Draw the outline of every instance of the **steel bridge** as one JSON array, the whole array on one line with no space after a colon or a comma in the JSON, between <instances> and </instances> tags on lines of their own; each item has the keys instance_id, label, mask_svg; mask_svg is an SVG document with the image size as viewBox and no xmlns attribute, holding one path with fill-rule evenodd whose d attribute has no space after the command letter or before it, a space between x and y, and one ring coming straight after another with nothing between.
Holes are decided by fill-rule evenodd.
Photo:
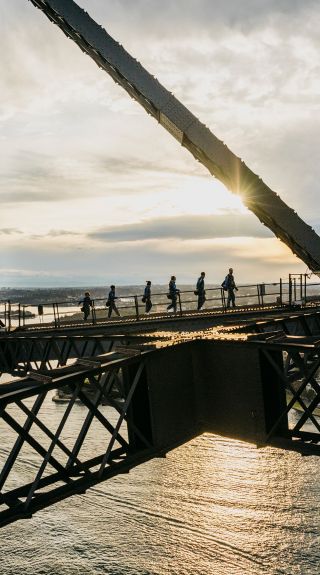
<instances>
[{"instance_id":1,"label":"steel bridge","mask_svg":"<svg viewBox=\"0 0 320 575\"><path fill-rule=\"evenodd\" d=\"M169 451L201 433L209 432L242 439L260 446L271 444L315 455L320 455L320 425L319 421L320 313L318 308L294 310L273 305L268 309L239 310L235 313L180 314L178 318L154 317L144 321L139 316L122 324L106 326L93 323L89 328L52 325L48 333L43 330L5 334L0 340L0 371L17 375L14 380L0 385L0 431L8 440L9 448L0 448L0 526L31 516L35 512L120 473L124 473L153 457L163 457ZM246 205L315 272L320 269L320 238L238 158L184 107L114 40L71 0L30 0L38 7L120 84L184 146L233 192L241 194ZM48 418L48 402L57 391L56 402L63 401L58 423ZM30 480L24 481L19 474L20 465L26 465L30 458L34 461Z\"/></svg>"},{"instance_id":2,"label":"steel bridge","mask_svg":"<svg viewBox=\"0 0 320 575\"><path fill-rule=\"evenodd\" d=\"M72 495L83 492L91 486L132 468L154 457L161 457L171 450L205 431L245 440L260 446L270 444L312 455L320 455L320 384L320 310L315 310L276 313L271 317L235 317L225 325L205 327L201 316L188 325L188 330L181 330L182 318L171 319L170 330L144 331L119 335L105 334L50 334L5 336L0 342L0 367L21 376L8 383L0 385L0 430L11 443L11 449L0 449L0 526L22 518L31 517L34 512ZM58 421L52 422L48 414L48 404L54 392L56 401L61 402ZM22 480L18 472L31 459L35 468L29 481Z\"/></svg>"}]
</instances>

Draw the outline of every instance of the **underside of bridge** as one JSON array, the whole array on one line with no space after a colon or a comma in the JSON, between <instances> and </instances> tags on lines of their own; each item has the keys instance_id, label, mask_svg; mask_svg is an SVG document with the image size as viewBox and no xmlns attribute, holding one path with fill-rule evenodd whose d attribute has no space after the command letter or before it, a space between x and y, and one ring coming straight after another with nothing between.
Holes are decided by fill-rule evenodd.
<instances>
[{"instance_id":1,"label":"underside of bridge","mask_svg":"<svg viewBox=\"0 0 320 575\"><path fill-rule=\"evenodd\" d=\"M320 387L318 380L320 365L320 312L310 312L249 323L219 331L211 330L176 333L160 332L119 337L92 336L87 338L71 336L68 357L66 353L68 337L51 337L26 338L16 358L22 373L29 368L28 374L0 387L0 430L11 440L12 448L1 455L2 467L0 474L0 525L31 516L34 512L130 469L152 458L164 456L167 452L204 432L218 434L251 442L261 447L270 444L308 454L320 455L320 427L319 419ZM19 480L18 470L27 460L32 460L34 469L28 482ZM48 402L53 399L60 404L59 423L54 425L49 417Z\"/></svg>"}]
</instances>

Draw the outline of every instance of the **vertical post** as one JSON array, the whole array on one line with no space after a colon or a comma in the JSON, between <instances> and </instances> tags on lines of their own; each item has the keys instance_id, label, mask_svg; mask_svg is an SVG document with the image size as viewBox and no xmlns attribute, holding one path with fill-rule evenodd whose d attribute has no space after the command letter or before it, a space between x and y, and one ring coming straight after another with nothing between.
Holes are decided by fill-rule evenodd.
<instances>
[{"instance_id":1,"label":"vertical post","mask_svg":"<svg viewBox=\"0 0 320 575\"><path fill-rule=\"evenodd\" d=\"M57 327L57 323L56 310L55 303L51 304L53 305L53 309L54 319L55 327Z\"/></svg>"},{"instance_id":2,"label":"vertical post","mask_svg":"<svg viewBox=\"0 0 320 575\"><path fill-rule=\"evenodd\" d=\"M304 277L304 305L306 305L307 301L307 275L305 272Z\"/></svg>"},{"instance_id":3,"label":"vertical post","mask_svg":"<svg viewBox=\"0 0 320 575\"><path fill-rule=\"evenodd\" d=\"M260 295L262 308L264 306L264 302L265 288L265 284L260 284Z\"/></svg>"},{"instance_id":4,"label":"vertical post","mask_svg":"<svg viewBox=\"0 0 320 575\"><path fill-rule=\"evenodd\" d=\"M291 307L292 303L292 281L291 274L289 274L289 304Z\"/></svg>"},{"instance_id":5,"label":"vertical post","mask_svg":"<svg viewBox=\"0 0 320 575\"><path fill-rule=\"evenodd\" d=\"M282 307L283 303L283 293L282 282L282 278L280 278L280 304Z\"/></svg>"},{"instance_id":6,"label":"vertical post","mask_svg":"<svg viewBox=\"0 0 320 575\"><path fill-rule=\"evenodd\" d=\"M11 331L11 302L12 301L8 300L8 331Z\"/></svg>"},{"instance_id":7,"label":"vertical post","mask_svg":"<svg viewBox=\"0 0 320 575\"><path fill-rule=\"evenodd\" d=\"M136 294L134 297L135 309L136 315L136 319L138 322L139 318L139 309L138 298Z\"/></svg>"},{"instance_id":8,"label":"vertical post","mask_svg":"<svg viewBox=\"0 0 320 575\"><path fill-rule=\"evenodd\" d=\"M22 304L18 303L18 325L20 328L21 324L21 305Z\"/></svg>"},{"instance_id":9,"label":"vertical post","mask_svg":"<svg viewBox=\"0 0 320 575\"><path fill-rule=\"evenodd\" d=\"M221 300L223 311L225 311L226 310L225 295L224 289L221 286L220 290L221 294Z\"/></svg>"},{"instance_id":10,"label":"vertical post","mask_svg":"<svg viewBox=\"0 0 320 575\"><path fill-rule=\"evenodd\" d=\"M297 290L296 279L298 278L294 277L293 285L294 287L294 301L298 300L297 299Z\"/></svg>"},{"instance_id":11,"label":"vertical post","mask_svg":"<svg viewBox=\"0 0 320 575\"><path fill-rule=\"evenodd\" d=\"M180 291L178 292L178 296L179 306L180 316L182 316L182 312L181 299Z\"/></svg>"},{"instance_id":12,"label":"vertical post","mask_svg":"<svg viewBox=\"0 0 320 575\"><path fill-rule=\"evenodd\" d=\"M93 325L97 324L96 323L96 315L95 306L95 302L93 299L92 302L91 312Z\"/></svg>"},{"instance_id":13,"label":"vertical post","mask_svg":"<svg viewBox=\"0 0 320 575\"><path fill-rule=\"evenodd\" d=\"M56 303L56 310L58 323L58 327L60 327L60 323L59 310L58 303Z\"/></svg>"}]
</instances>

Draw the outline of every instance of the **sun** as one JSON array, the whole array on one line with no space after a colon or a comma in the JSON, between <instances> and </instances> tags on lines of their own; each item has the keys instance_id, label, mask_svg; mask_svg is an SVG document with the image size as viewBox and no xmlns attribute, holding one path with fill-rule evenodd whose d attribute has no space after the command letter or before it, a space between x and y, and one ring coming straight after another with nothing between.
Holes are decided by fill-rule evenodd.
<instances>
[{"instance_id":1,"label":"sun","mask_svg":"<svg viewBox=\"0 0 320 575\"><path fill-rule=\"evenodd\" d=\"M242 202L240 197L231 193L219 182L210 176L206 177L196 176L188 176L176 183L176 189L172 201L172 206L175 212L179 212L182 215L204 215L217 214L227 212L232 212L244 214L248 211Z\"/></svg>"}]
</instances>

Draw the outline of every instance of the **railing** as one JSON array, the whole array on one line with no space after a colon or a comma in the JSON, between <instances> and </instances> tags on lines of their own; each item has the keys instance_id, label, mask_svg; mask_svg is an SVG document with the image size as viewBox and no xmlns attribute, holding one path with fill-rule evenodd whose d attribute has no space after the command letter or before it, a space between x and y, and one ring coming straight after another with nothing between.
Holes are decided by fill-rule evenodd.
<instances>
[{"instance_id":1,"label":"railing","mask_svg":"<svg viewBox=\"0 0 320 575\"><path fill-rule=\"evenodd\" d=\"M96 298L92 300L92 305L88 319L84 322L78 299L56 302L44 302L37 305L16 303L9 300L0 301L0 329L5 332L13 329L44 325L58 327L65 325L87 324L92 325L108 320L113 321L116 317L113 312L109 319L106 304L106 298ZM280 279L280 282L240 285L236 294L236 308L247 309L274 307L291 307L298 306L303 307L320 301L320 283L306 283L306 274L292 275L286 283ZM197 308L198 299L193 290L182 290L177 293L177 304L175 314L180 316L206 312L221 313L227 311L227 303L228 293L219 286L206 288L206 300L201 312ZM148 317L145 310L145 305L142 301L143 294L121 295L121 288L119 288L117 298L115 302L123 321L144 319ZM167 316L172 312L167 309L171 302L167 297L167 290L152 294L152 308L148 315L152 317Z\"/></svg>"}]
</instances>

